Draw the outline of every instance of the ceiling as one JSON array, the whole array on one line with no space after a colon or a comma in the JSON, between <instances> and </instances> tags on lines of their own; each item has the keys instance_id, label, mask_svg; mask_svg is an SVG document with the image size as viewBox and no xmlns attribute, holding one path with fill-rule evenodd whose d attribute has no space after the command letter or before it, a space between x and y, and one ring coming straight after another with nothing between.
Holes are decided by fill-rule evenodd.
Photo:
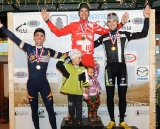
<instances>
[{"instance_id":1,"label":"ceiling","mask_svg":"<svg viewBox=\"0 0 160 129\"><path fill-rule=\"evenodd\" d=\"M50 11L73 11L78 10L78 4L81 2L89 2L91 7L91 10L114 10L136 10L141 9L146 5L144 4L149 3L152 8L156 10L156 12L159 12L160 10L160 0L85 0L87 1L81 0L0 0L0 16L5 15L6 15L7 12L36 12L41 10L41 8L47 8L49 12Z\"/></svg>"}]
</instances>

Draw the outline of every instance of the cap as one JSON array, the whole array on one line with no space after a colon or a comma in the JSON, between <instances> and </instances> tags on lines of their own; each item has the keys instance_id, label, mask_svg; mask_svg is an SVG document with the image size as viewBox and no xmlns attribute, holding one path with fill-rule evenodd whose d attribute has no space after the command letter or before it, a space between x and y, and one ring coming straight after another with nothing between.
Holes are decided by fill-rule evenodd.
<instances>
[{"instance_id":1,"label":"cap","mask_svg":"<svg viewBox=\"0 0 160 129\"><path fill-rule=\"evenodd\" d=\"M70 58L72 59L79 56L82 56L81 50L80 52L78 49L72 49L69 53Z\"/></svg>"},{"instance_id":2,"label":"cap","mask_svg":"<svg viewBox=\"0 0 160 129\"><path fill-rule=\"evenodd\" d=\"M107 22L113 20L117 20L115 21L119 22L119 18L118 18L117 14L112 12L113 13L109 13L107 16Z\"/></svg>"}]
</instances>

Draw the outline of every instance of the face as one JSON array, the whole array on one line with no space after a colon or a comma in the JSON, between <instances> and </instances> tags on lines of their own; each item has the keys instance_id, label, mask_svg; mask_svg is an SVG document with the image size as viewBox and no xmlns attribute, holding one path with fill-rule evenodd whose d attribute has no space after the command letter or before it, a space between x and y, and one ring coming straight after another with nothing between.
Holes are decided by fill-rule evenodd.
<instances>
[{"instance_id":1,"label":"face","mask_svg":"<svg viewBox=\"0 0 160 129\"><path fill-rule=\"evenodd\" d=\"M36 45L38 46L42 46L45 40L46 39L44 34L42 32L39 32L35 33L35 34L33 38L35 42Z\"/></svg>"},{"instance_id":2,"label":"face","mask_svg":"<svg viewBox=\"0 0 160 129\"><path fill-rule=\"evenodd\" d=\"M89 13L88 9L84 8L81 9L79 14L81 19L85 20L89 17Z\"/></svg>"},{"instance_id":3,"label":"face","mask_svg":"<svg viewBox=\"0 0 160 129\"><path fill-rule=\"evenodd\" d=\"M94 73L95 75L94 70L94 69L89 67L87 70L88 75L92 77L94 77Z\"/></svg>"},{"instance_id":4,"label":"face","mask_svg":"<svg viewBox=\"0 0 160 129\"><path fill-rule=\"evenodd\" d=\"M82 56L78 56L72 59L72 63L74 66L78 66L80 63L82 59Z\"/></svg>"},{"instance_id":5,"label":"face","mask_svg":"<svg viewBox=\"0 0 160 129\"><path fill-rule=\"evenodd\" d=\"M117 20L113 20L115 19L108 21L108 23L107 23L110 30L115 30L116 29L118 24Z\"/></svg>"}]
</instances>

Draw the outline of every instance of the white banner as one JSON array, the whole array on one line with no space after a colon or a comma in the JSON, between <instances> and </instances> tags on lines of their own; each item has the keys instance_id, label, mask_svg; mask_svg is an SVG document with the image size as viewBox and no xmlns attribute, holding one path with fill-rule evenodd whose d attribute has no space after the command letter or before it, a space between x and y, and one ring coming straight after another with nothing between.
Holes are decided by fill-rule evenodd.
<instances>
[{"instance_id":1,"label":"white banner","mask_svg":"<svg viewBox=\"0 0 160 129\"><path fill-rule=\"evenodd\" d=\"M144 75L146 71L140 67L148 69L149 63L149 55L149 35L145 38L131 41L127 44L125 54L126 61L127 65L128 77L127 105L125 121L132 126L136 126L140 129L149 129L149 118L148 114L149 106L149 101L148 97L149 93L149 80L141 79L145 77L138 77ZM64 52L71 50L71 34L64 36L60 37L56 37L51 31L46 24L42 19L40 12L32 13L13 13L13 28L15 35L27 43L34 45L33 37L33 33L36 28L41 27L45 29L46 35L46 40L43 47L51 48L57 51ZM31 117L31 112L29 107L21 107L24 105L29 105L26 96L26 89L23 89L26 85L28 74L27 65L27 61L25 53L14 44L14 80L16 89L15 92L15 104L17 113L15 123L16 121L16 129L34 129L33 124ZM55 67L57 59L51 58L48 66L47 75L53 94L55 107L54 108L57 113L57 121L58 129L60 129L60 125L62 121L63 117L67 116L67 96L59 93L59 89L61 84L61 74L57 71ZM107 125L110 119L109 118L107 109L106 104L106 96L104 78L104 74L105 62L106 58L104 54L104 50L102 46L97 47L99 48L95 48L94 58L97 60L100 65L100 73L98 77L100 84L102 88L101 101L101 106L98 111L98 112L102 119L104 125ZM123 13L128 12L130 17L130 21L120 30L132 32L141 31L143 26L144 19L143 15L142 10L119 10L114 12L118 14L120 20ZM74 12L50 12L50 20L59 28L64 27L72 22L79 21L78 11ZM103 27L107 28L106 17L110 11L91 11L90 14L89 20L97 23ZM44 111L45 117L40 118L40 124L41 128L51 129L48 119L48 116L44 107L44 103L40 101L41 107ZM119 125L119 114L118 107L115 107L115 114L116 124ZM115 92L115 105L118 105L118 97L117 86ZM82 115L87 117L87 108L88 107L84 106L85 114ZM95 34L95 41L100 35ZM27 114L28 115L20 115L21 111ZM105 105L105 107L102 106Z\"/></svg>"}]
</instances>

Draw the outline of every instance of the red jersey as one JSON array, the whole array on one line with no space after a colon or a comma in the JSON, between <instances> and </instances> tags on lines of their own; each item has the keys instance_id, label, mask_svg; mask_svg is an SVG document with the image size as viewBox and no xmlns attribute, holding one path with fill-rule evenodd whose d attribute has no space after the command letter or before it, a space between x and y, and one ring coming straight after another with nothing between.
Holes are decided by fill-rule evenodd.
<instances>
[{"instance_id":1,"label":"red jersey","mask_svg":"<svg viewBox=\"0 0 160 129\"><path fill-rule=\"evenodd\" d=\"M59 29L54 25L53 24L51 21L47 21L47 25L56 36L61 36L69 34L72 34L71 38L72 42L72 49L76 49L75 48L79 50L84 54L93 54L94 52L94 35L95 33L101 35L109 33L109 29L103 28L97 24L98 23L88 21L88 19L87 18L84 22L81 18L79 22L74 22L68 25L63 28ZM121 28L122 26L122 24L118 24L118 28Z\"/></svg>"}]
</instances>

